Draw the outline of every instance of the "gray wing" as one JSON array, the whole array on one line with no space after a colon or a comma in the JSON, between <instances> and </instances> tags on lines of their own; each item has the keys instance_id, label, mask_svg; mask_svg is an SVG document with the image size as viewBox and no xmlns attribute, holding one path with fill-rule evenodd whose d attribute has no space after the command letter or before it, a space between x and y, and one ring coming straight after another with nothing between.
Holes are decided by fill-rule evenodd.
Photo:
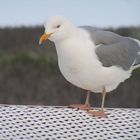
<instances>
[{"instance_id":1,"label":"gray wing","mask_svg":"<svg viewBox=\"0 0 140 140\"><path fill-rule=\"evenodd\" d=\"M122 39L122 36L119 35L115 33L109 31L105 31L91 26L82 26L80 27L88 31L92 40L93 40L96 45L101 44L109 44L117 42Z\"/></svg>"},{"instance_id":2,"label":"gray wing","mask_svg":"<svg viewBox=\"0 0 140 140\"><path fill-rule=\"evenodd\" d=\"M133 41L129 39L128 39L125 38L120 41L116 43L108 45L100 45L100 46L96 48L96 53L100 61L102 62L103 66L107 67L114 66L114 65L117 66L121 67L125 70L129 70L132 65L133 65L136 60L138 56L139 46Z\"/></svg>"},{"instance_id":3,"label":"gray wing","mask_svg":"<svg viewBox=\"0 0 140 140\"><path fill-rule=\"evenodd\" d=\"M140 50L140 45L134 40L130 38L123 37L112 32L99 30L95 28L88 26L81 27L85 29L90 33L91 39L92 39L96 45L100 45L95 50L97 55L99 59L103 65L104 66L106 67L115 66L113 65L121 67L125 70L129 70L132 65L137 65L140 61L138 60L140 57L138 54L138 53Z\"/></svg>"}]
</instances>

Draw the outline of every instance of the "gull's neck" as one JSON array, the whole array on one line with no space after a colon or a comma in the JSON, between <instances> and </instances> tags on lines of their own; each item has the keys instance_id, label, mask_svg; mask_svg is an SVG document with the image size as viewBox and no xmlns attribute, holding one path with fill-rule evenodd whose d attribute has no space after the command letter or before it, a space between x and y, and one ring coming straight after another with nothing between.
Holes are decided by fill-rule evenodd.
<instances>
[{"instance_id":1,"label":"gull's neck","mask_svg":"<svg viewBox=\"0 0 140 140\"><path fill-rule=\"evenodd\" d=\"M94 50L95 48L94 43L90 41L89 37L88 39L88 34L87 34L83 31L82 31L78 28L74 29L76 30L71 30L70 35L69 37L62 41L55 42L56 46L57 53L58 57L58 63L62 63L77 64L79 63L88 65L88 63L93 63L93 65L100 65L100 63L98 61L97 56ZM89 60L93 60L94 61L89 61Z\"/></svg>"}]
</instances>

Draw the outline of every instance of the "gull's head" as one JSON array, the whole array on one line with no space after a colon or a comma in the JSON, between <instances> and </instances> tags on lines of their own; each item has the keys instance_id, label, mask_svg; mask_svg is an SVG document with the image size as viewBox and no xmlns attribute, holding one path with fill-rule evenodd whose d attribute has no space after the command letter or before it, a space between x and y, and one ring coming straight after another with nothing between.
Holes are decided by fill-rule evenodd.
<instances>
[{"instance_id":1,"label":"gull's head","mask_svg":"<svg viewBox=\"0 0 140 140\"><path fill-rule=\"evenodd\" d=\"M44 42L48 39L54 42L59 41L61 41L65 39L70 36L71 33L73 29L73 25L64 17L60 16L56 16L54 17L48 18L47 22L44 25L45 29L45 33L41 36L39 43L40 44L42 44Z\"/></svg>"}]
</instances>

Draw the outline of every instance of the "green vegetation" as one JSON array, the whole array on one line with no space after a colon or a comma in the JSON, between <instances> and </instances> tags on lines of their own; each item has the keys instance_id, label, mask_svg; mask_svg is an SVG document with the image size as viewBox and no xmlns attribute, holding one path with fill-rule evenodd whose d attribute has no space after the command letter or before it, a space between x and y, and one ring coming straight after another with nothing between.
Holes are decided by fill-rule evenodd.
<instances>
[{"instance_id":1,"label":"green vegetation","mask_svg":"<svg viewBox=\"0 0 140 140\"><path fill-rule=\"evenodd\" d=\"M47 57L44 55L37 55L29 53L19 53L15 55L8 55L8 57L6 56L0 56L0 68L1 70L6 68L13 69L18 65L20 64L29 67L27 66L32 65L34 67L42 68L42 70L46 70L46 72L53 73L58 71L57 60L52 57Z\"/></svg>"}]
</instances>

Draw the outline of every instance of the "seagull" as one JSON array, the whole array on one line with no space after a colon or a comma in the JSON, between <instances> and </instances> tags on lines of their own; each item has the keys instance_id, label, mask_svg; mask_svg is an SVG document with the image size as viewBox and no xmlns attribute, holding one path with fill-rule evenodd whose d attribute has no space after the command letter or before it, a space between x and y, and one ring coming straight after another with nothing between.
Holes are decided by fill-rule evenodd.
<instances>
[{"instance_id":1,"label":"seagull","mask_svg":"<svg viewBox=\"0 0 140 140\"><path fill-rule=\"evenodd\" d=\"M116 89L119 84L123 82L131 76L132 71L140 66L140 41L129 37L124 37L112 32L100 29L90 26L83 26L77 27L70 21L66 18L62 16L53 16L55 17L50 17L44 25L45 29L45 33L40 37L39 44L43 43L48 39L54 42L56 49L58 58L58 62L59 68L61 72L65 79L74 85L87 91L87 95L86 99L85 104L70 105L70 107L85 110L90 114L94 116L102 117L106 117L107 115L104 110L104 105L106 93ZM101 109L97 110L93 110L89 103L89 99L91 92L97 93L101 93L102 97Z\"/></svg>"}]
</instances>

